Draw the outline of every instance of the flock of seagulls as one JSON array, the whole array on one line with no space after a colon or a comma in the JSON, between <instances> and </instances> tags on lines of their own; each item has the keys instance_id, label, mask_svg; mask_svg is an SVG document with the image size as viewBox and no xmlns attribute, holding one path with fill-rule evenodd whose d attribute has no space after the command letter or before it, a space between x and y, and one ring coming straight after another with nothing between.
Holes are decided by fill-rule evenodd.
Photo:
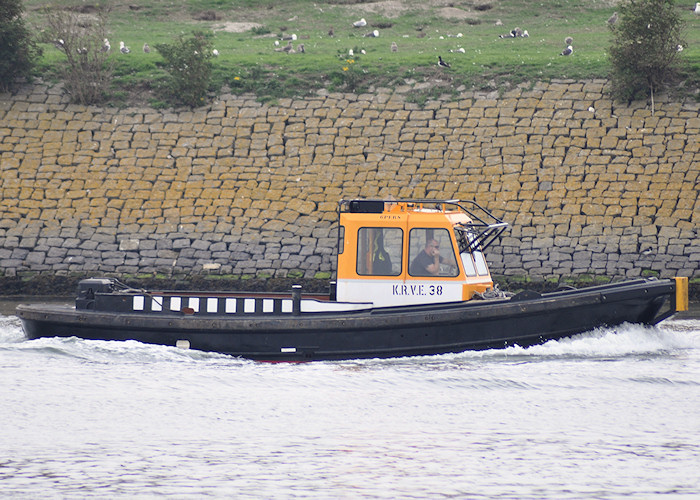
<instances>
[{"instance_id":1,"label":"flock of seagulls","mask_svg":"<svg viewBox=\"0 0 700 500\"><path fill-rule=\"evenodd\" d=\"M281 38L282 41L288 41L287 45L281 47L279 39L274 42L275 51L289 54L300 53L305 53L305 46L302 42L295 48L293 44L298 38L296 34L290 34ZM506 34L499 35L500 39L517 38L529 38L529 32L518 27L516 27ZM569 56L573 54L573 40L570 36L565 39L566 47L561 51L560 56ZM352 28L365 28L368 24L364 17L352 23ZM618 21L618 13L614 12L606 21L609 26L615 26ZM123 41L119 41L119 51L123 54L128 54L132 51ZM111 52L111 45L108 39L104 38L101 52ZM362 35L363 37L376 38L380 36L379 31L375 29ZM444 68L451 68L450 64L438 55L438 66ZM56 47L65 50L64 40L60 39L55 42ZM144 43L142 51L147 54L152 51L148 43ZM398 46L396 42L392 42L390 48L391 52L398 52ZM693 11L696 15L700 15L700 2L697 2ZM87 54L87 48L77 48L78 54ZM450 52L466 53L465 49L461 47ZM328 37L334 37L334 28L330 26ZM212 49L212 55L217 58L220 52L216 49ZM503 22L499 19L495 22L495 26L502 26ZM355 52L351 48L347 54L353 58ZM421 31L416 37L420 38L425 37L425 33ZM677 52L683 51L683 45L677 45ZM461 32L457 35L448 35L448 37L462 37ZM366 52L361 50L362 55Z\"/></svg>"},{"instance_id":2,"label":"flock of seagulls","mask_svg":"<svg viewBox=\"0 0 700 500\"><path fill-rule=\"evenodd\" d=\"M102 46L100 51L107 53L111 51L111 45L110 41L104 37ZM119 41L119 49L120 53L125 54L131 53L131 49L126 45L124 41ZM143 52L147 54L151 52L151 48L148 43L144 43L142 48ZM213 49L211 54L215 57L219 57L219 52L217 49ZM64 45L63 40L59 39L56 45L60 48ZM86 47L81 49L77 49L79 54L87 53Z\"/></svg>"}]
</instances>

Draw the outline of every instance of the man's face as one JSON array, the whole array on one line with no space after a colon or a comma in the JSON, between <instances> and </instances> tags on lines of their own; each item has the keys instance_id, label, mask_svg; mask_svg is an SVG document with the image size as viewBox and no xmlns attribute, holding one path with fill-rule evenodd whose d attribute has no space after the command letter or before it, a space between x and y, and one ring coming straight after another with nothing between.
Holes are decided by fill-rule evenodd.
<instances>
[{"instance_id":1,"label":"man's face","mask_svg":"<svg viewBox=\"0 0 700 500\"><path fill-rule=\"evenodd\" d=\"M439 245L436 241L432 241L428 243L427 252L429 256L434 257L434 256L439 255Z\"/></svg>"}]
</instances>

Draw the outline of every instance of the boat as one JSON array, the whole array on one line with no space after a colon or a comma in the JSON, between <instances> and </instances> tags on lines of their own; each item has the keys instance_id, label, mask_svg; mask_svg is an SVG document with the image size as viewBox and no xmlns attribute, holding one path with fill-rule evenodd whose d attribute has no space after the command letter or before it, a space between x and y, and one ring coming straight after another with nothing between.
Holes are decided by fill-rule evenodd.
<instances>
[{"instance_id":1,"label":"boat","mask_svg":"<svg viewBox=\"0 0 700 500\"><path fill-rule=\"evenodd\" d=\"M507 224L474 201L419 199L351 199L338 202L338 231L336 279L323 294L305 293L298 284L286 293L177 291L134 289L109 276L80 280L75 305L21 304L16 309L27 338L60 337L119 341L134 340L146 343L215 352L262 361L293 361L338 360L446 354L518 345L524 347L570 336L601 327L632 323L654 325L688 307L688 278L659 279L643 278L576 289L568 287L547 293L525 290L515 294L500 291L493 280L483 252L507 229Z\"/></svg>"}]
</instances>

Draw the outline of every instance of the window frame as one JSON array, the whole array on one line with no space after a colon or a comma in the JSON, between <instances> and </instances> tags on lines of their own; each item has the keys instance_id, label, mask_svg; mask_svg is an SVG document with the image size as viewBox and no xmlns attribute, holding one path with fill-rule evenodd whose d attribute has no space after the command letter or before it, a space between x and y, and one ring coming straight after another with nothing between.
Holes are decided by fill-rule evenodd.
<instances>
[{"instance_id":1,"label":"window frame","mask_svg":"<svg viewBox=\"0 0 700 500\"><path fill-rule=\"evenodd\" d=\"M358 276L379 277L397 277L401 276L403 269L404 239L404 231L402 227L388 226L360 226L357 231L357 241L355 261L355 271ZM368 272L364 272L364 266L370 267L369 264L371 260L374 265L373 259L369 259L368 255L362 255L366 252L374 253L377 250L371 248L372 244L367 242L367 238L375 238L375 236L370 234L366 236L362 233L365 231L374 231L381 230L382 248L389 257L389 261L391 266L391 273ZM388 247L395 251L398 250L398 271L393 271L397 264L390 261L397 257L387 250L386 237L385 231L397 231L399 236L399 245L392 245Z\"/></svg>"},{"instance_id":2,"label":"window frame","mask_svg":"<svg viewBox=\"0 0 700 500\"><path fill-rule=\"evenodd\" d=\"M452 237L449 230L444 227L425 227L412 227L409 232L408 239L408 262L407 275L413 278L455 278L460 276L460 270L456 256ZM412 263L422 251L428 238L436 238L430 235L431 231L432 233L443 232L447 237L440 237L439 241L443 244L447 241L451 258L452 266L454 266L454 272L449 274L415 274L411 272ZM414 231L420 231L424 232L423 238L416 236L420 243L420 248L414 256L412 252L416 249L412 245ZM441 253L441 259L445 259L445 255Z\"/></svg>"}]
</instances>

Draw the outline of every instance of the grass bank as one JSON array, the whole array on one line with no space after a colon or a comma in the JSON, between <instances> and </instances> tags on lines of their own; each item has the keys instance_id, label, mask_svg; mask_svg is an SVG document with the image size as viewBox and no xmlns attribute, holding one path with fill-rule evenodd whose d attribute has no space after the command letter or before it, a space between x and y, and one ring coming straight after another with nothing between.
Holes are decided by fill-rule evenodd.
<instances>
[{"instance_id":1,"label":"grass bank","mask_svg":"<svg viewBox=\"0 0 700 500\"><path fill-rule=\"evenodd\" d=\"M523 83L559 79L607 78L609 70L607 51L611 41L607 20L615 10L615 0L547 0L535 3L528 0L386 0L368 3L361 0L334 0L327 2L308 0L273 1L269 0L189 0L181 3L162 0L109 1L108 31L116 67L111 99L112 104L145 103L156 106L166 105L160 91L165 77L158 52L143 53L143 44L170 43L177 34L201 30L210 33L219 55L215 60L211 92L229 88L235 93L253 92L262 101L307 95L321 90L363 93L381 87L411 86L410 98L418 102L435 95L473 89L503 91ZM692 13L693 2L679 1L677 6L686 25L685 69L680 91L697 97L700 80L700 17ZM39 71L46 79L53 79L66 58L47 38L44 10L47 4L38 0L25 0L28 24L46 40ZM99 2L54 1L51 8L70 9L89 22ZM566 37L573 37L574 55L561 56ZM528 32L529 37L499 38L517 27ZM118 52L119 41L124 41L132 52L125 55ZM449 68L436 66L438 54L451 64ZM282 51L291 36L294 53ZM353 22L365 18L366 27L353 27ZM365 36L377 30L379 37Z\"/></svg>"}]
</instances>

